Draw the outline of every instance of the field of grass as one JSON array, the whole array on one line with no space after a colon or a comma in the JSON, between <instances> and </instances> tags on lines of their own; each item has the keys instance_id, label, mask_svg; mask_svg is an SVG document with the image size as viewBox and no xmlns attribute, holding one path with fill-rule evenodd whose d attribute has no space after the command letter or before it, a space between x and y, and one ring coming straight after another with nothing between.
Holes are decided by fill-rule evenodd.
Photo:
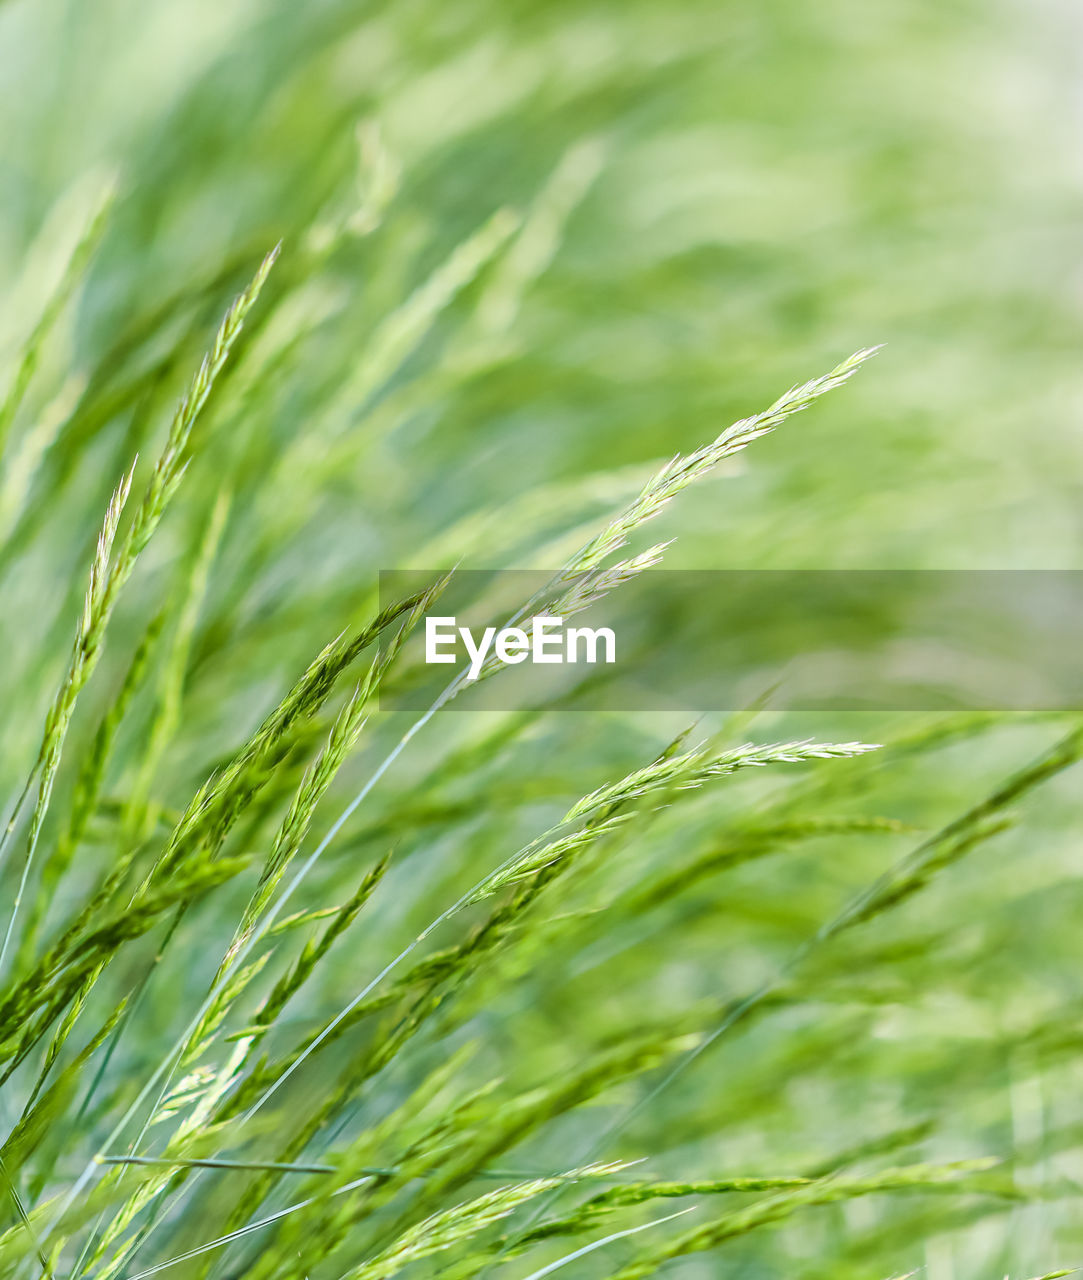
<instances>
[{"instance_id":1,"label":"field of grass","mask_svg":"<svg viewBox=\"0 0 1083 1280\"><path fill-rule=\"evenodd\" d=\"M455 567L546 570L548 605L566 610L581 587L613 592L655 560L677 569L1081 569L1083 316L1082 21L1064 0L621 0L312 0L0 0L0 823L0 1278L324 1280L577 1280L890 1280L1031 1280L1083 1266L1083 1011L1079 795L1083 710L705 712L470 710L469 690L427 715L392 709L380 692L408 674L406 640ZM431 589L380 611L378 572L421 569Z\"/></svg>"}]
</instances>

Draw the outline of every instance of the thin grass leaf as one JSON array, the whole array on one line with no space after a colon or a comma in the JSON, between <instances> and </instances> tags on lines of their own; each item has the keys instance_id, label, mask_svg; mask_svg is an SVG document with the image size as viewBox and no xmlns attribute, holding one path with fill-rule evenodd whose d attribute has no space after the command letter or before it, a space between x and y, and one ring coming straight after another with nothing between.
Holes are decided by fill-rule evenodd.
<instances>
[{"instance_id":1,"label":"thin grass leaf","mask_svg":"<svg viewBox=\"0 0 1083 1280\"><path fill-rule=\"evenodd\" d=\"M86 388L86 376L71 374L57 393L44 407L16 444L0 478L0 546L7 544L25 511L33 483L44 458L71 417Z\"/></svg>"},{"instance_id":2,"label":"thin grass leaf","mask_svg":"<svg viewBox=\"0 0 1083 1280\"><path fill-rule=\"evenodd\" d=\"M866 1178L839 1177L768 1199L748 1208L725 1214L663 1245L644 1252L614 1272L614 1280L642 1280L673 1259L714 1249L727 1241L782 1222L802 1208L826 1205L869 1195L898 1191L969 1191L973 1177L992 1167L996 1161L977 1160L944 1165L921 1164L890 1169Z\"/></svg>"},{"instance_id":3,"label":"thin grass leaf","mask_svg":"<svg viewBox=\"0 0 1083 1280\"><path fill-rule=\"evenodd\" d=\"M121 589L130 577L138 558L152 536L182 478L186 464L184 456L193 425L242 328L246 316L254 305L277 256L277 249L265 258L252 282L228 310L212 345L172 421L164 448L155 465L142 500L114 559L110 554L134 475L134 464L115 493L107 511L94 560L82 618L67 675L48 714L41 748L31 777L40 774L36 803L30 820L20 881L0 949L0 969L11 941L57 773L66 736L78 696L94 671L101 653L107 627Z\"/></svg>"},{"instance_id":4,"label":"thin grass leaf","mask_svg":"<svg viewBox=\"0 0 1083 1280\"><path fill-rule=\"evenodd\" d=\"M103 189L91 214L86 227L74 248L58 282L24 344L8 390L0 406L0 453L4 449L10 430L39 364L45 343L65 307L81 283L103 237L116 194L114 185L110 182Z\"/></svg>"},{"instance_id":5,"label":"thin grass leaf","mask_svg":"<svg viewBox=\"0 0 1083 1280\"><path fill-rule=\"evenodd\" d=\"M343 1274L341 1280L386 1280L414 1262L447 1250L466 1242L516 1211L521 1205L559 1184L562 1180L549 1178L504 1187L431 1216L413 1227L380 1254ZM578 1177L590 1176L590 1169L575 1171L567 1176Z\"/></svg>"},{"instance_id":6,"label":"thin grass leaf","mask_svg":"<svg viewBox=\"0 0 1083 1280\"><path fill-rule=\"evenodd\" d=\"M585 1256L618 1240L627 1238L674 1220L695 1211L696 1206L692 1207L631 1227L611 1233L560 1258L530 1273L524 1280L540 1280L544 1277Z\"/></svg>"},{"instance_id":7,"label":"thin grass leaf","mask_svg":"<svg viewBox=\"0 0 1083 1280\"><path fill-rule=\"evenodd\" d=\"M376 394L423 339L439 316L501 250L519 226L519 217L510 209L499 209L470 237L461 244L404 303L381 322L367 343L363 356L353 375L336 396L335 405L345 411L361 409Z\"/></svg>"},{"instance_id":8,"label":"thin grass leaf","mask_svg":"<svg viewBox=\"0 0 1083 1280\"><path fill-rule=\"evenodd\" d=\"M146 838L157 820L159 810L150 803L150 793L163 756L180 723L185 680L193 638L208 585L213 564L229 513L230 498L227 492L220 492L203 527L192 561L173 632L159 676L153 720L147 736L140 769L129 796L123 823L129 843L136 844Z\"/></svg>"},{"instance_id":9,"label":"thin grass leaf","mask_svg":"<svg viewBox=\"0 0 1083 1280\"><path fill-rule=\"evenodd\" d=\"M748 744L711 757L704 749L667 757L615 783L584 796L565 815L563 822L573 822L602 807L641 798L659 790L685 790L698 788L713 779L726 776L748 767L761 767L776 763L799 763L810 760L854 757L879 749L879 744L792 742L761 745Z\"/></svg>"},{"instance_id":10,"label":"thin grass leaf","mask_svg":"<svg viewBox=\"0 0 1083 1280\"><path fill-rule=\"evenodd\" d=\"M2 1153L0 1153L0 1179L5 1187L18 1216L26 1232L46 1280L51 1280L54 1273L50 1263L46 1257L34 1227L27 1213L21 1196L15 1183L8 1172Z\"/></svg>"},{"instance_id":11,"label":"thin grass leaf","mask_svg":"<svg viewBox=\"0 0 1083 1280\"><path fill-rule=\"evenodd\" d=\"M67 674L47 715L45 729L38 757L22 795L28 794L35 777L39 778L36 801L31 817L18 885L0 948L0 971L13 936L59 765L64 742L78 696L96 665L113 601L110 594L110 555L134 473L134 464L112 496L98 540L81 620ZM5 834L5 839L13 833L22 803L21 798L15 806Z\"/></svg>"},{"instance_id":12,"label":"thin grass leaf","mask_svg":"<svg viewBox=\"0 0 1083 1280\"><path fill-rule=\"evenodd\" d=\"M708 444L686 455L678 455L659 470L648 482L635 500L569 559L558 578L560 582L593 572L610 556L626 544L631 534L648 521L656 517L681 490L705 476L721 462L776 428L789 417L808 408L820 397L846 383L867 359L876 354L880 347L859 350L827 374L792 388L761 413L733 424Z\"/></svg>"},{"instance_id":13,"label":"thin grass leaf","mask_svg":"<svg viewBox=\"0 0 1083 1280\"><path fill-rule=\"evenodd\" d=\"M622 1209L664 1198L789 1190L810 1185L811 1177L742 1177L678 1182L641 1182L613 1188L593 1197L572 1213L563 1218L546 1222L516 1239L514 1249L518 1251L538 1241L555 1236L575 1234L592 1229L612 1214Z\"/></svg>"}]
</instances>

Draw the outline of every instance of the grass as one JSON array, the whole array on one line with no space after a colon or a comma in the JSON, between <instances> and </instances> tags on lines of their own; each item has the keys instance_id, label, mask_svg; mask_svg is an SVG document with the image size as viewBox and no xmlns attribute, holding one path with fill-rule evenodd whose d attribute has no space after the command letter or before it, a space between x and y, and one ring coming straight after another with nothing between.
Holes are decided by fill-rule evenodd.
<instances>
[{"instance_id":1,"label":"grass","mask_svg":"<svg viewBox=\"0 0 1083 1280\"><path fill-rule=\"evenodd\" d=\"M1062 16L907 3L868 6L518 5L193 7L175 31L168 7L108 6L93 14L11 0L0 9L0 100L14 122L12 199L0 214L0 261L10 283L0 358L4 818L0 862L0 1276L101 1278L637 1277L1055 1276L1079 1260L1077 767L1083 748L1079 712L779 713L764 706L688 722L665 713L474 710L461 672L420 715L381 707L381 690L408 672L408 639L458 567L543 567L549 586L521 607L571 614L655 566L1068 564L1073 523L1067 184L1055 130L976 127L1004 111L994 81L1034 124L1071 87L1019 33L1060 39ZM421 568L428 589L380 609L378 569ZM969 69L947 88L914 89L914 65ZM22 64L63 73L53 96L20 80ZM1010 237L1020 219L1045 248L1026 255ZM108 96L108 82L148 108L137 120Z\"/></svg>"}]
</instances>

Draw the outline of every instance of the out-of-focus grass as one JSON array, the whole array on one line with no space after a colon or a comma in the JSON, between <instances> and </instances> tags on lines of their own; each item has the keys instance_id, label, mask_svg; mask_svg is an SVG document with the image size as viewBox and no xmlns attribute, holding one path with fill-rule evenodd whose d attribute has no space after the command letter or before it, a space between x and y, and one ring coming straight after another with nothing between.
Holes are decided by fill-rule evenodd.
<instances>
[{"instance_id":1,"label":"out-of-focus grass","mask_svg":"<svg viewBox=\"0 0 1083 1280\"><path fill-rule=\"evenodd\" d=\"M968 0L786 3L144 3L5 0L0 18L0 421L6 428L0 494L2 787L13 802L33 762L75 631L103 509L136 452L138 499L172 416L225 308L276 242L283 253L193 433L191 468L112 617L99 669L80 696L3 979L9 994L112 868L132 866L88 919L116 930L176 831L205 833L222 815L180 816L204 781L217 778L326 642L369 621L379 567L558 564L635 494L653 467L871 342L888 346L859 379L692 489L649 532L679 538L666 563L701 566L1079 566L1079 18L1066 6ZM1057 717L770 716L698 729L727 749L743 738L886 742L876 756L743 774L589 841L571 866L513 885L492 909L449 924L372 995L366 1016L309 1058L247 1127L235 1121L259 1092L261 1051L282 1067L408 941L486 872L549 828L578 796L650 763L686 725L672 718L552 714L439 718L417 737L334 841L287 911L343 911L287 929L199 1064L219 1070L277 980L308 982L259 1040L239 1079L189 1082L227 1091L212 1131L181 1109L137 1141L143 1108L119 1150L339 1165L335 1189L371 1166L401 1171L287 1218L172 1273L341 1276L399 1242L442 1239L449 1250L414 1260L415 1274L525 1276L590 1240L694 1203L695 1213L569 1262L568 1276L654 1273L881 1277L924 1265L931 1277L1040 1274L1083 1253L1073 1198L1080 1173L1077 784L1067 771L1017 799L1018 824L945 861L914 898L809 948L849 900L1067 732ZM330 1187L325 1175L205 1170L181 1182L136 1170L89 1180L55 1231L55 1209L202 1002L271 849L309 852L408 724L391 714L369 720L352 755L349 708L323 764L302 781L342 708L345 684L281 745L268 783L216 852L153 890L199 901L121 947L81 1005L66 1003L0 1092L5 1177L3 1275L60 1244L58 1273L129 1276ZM487 1192L597 1160L645 1159L643 1166L594 1176L698 1186L694 1193L621 1190L578 1236L546 1231L606 1187ZM16 1131L56 1025L65 1033L40 1129ZM0 872L4 904L16 898L24 828ZM76 1060L124 994L135 1001L94 1052ZM89 225L92 242L60 295L65 263ZM139 1249L110 1272L106 1260L129 1231ZM681 1236L722 1251L665 1257ZM753 1174L769 1181L738 1192L705 1185ZM940 1166L996 1158L994 1169Z\"/></svg>"}]
</instances>

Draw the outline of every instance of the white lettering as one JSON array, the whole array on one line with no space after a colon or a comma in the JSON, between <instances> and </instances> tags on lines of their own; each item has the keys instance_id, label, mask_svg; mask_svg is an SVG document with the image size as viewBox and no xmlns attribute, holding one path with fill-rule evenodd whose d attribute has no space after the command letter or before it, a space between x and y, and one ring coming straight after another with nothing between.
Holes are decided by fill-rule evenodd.
<instances>
[{"instance_id":1,"label":"white lettering","mask_svg":"<svg viewBox=\"0 0 1083 1280\"><path fill-rule=\"evenodd\" d=\"M471 660L471 664L468 676L468 680L477 680L496 632L495 627L488 627L484 630L480 645L476 645L470 629L462 626L459 631Z\"/></svg>"},{"instance_id":2,"label":"white lettering","mask_svg":"<svg viewBox=\"0 0 1083 1280\"><path fill-rule=\"evenodd\" d=\"M560 635L556 633L563 624L563 618L546 616L537 616L533 618L532 635L532 659L534 663L543 664L561 663L564 659L563 648Z\"/></svg>"},{"instance_id":3,"label":"white lettering","mask_svg":"<svg viewBox=\"0 0 1083 1280\"><path fill-rule=\"evenodd\" d=\"M589 663L614 663L616 659L616 636L611 628L564 628L563 617L539 615L532 618L529 632L521 627L485 628L478 640L469 626L459 626L454 616L430 616L425 621L425 663L455 663L457 638L461 638L469 659L468 680L478 680L491 652L503 664L516 665L530 659L534 664Z\"/></svg>"},{"instance_id":4,"label":"white lettering","mask_svg":"<svg viewBox=\"0 0 1083 1280\"><path fill-rule=\"evenodd\" d=\"M604 663L611 664L615 662L615 635L612 629L603 627L598 629L586 628L569 628L566 633L566 661L573 664L579 660L577 644L581 637L585 643L587 663L594 664L598 662L598 645L601 640L605 647Z\"/></svg>"},{"instance_id":5,"label":"white lettering","mask_svg":"<svg viewBox=\"0 0 1083 1280\"><path fill-rule=\"evenodd\" d=\"M530 639L522 629L509 627L502 630L497 637L496 646L497 657L504 663L515 665L524 661L530 648Z\"/></svg>"},{"instance_id":6,"label":"white lettering","mask_svg":"<svg viewBox=\"0 0 1083 1280\"><path fill-rule=\"evenodd\" d=\"M425 660L427 664L438 663L452 663L456 660L454 653L438 653L438 646L450 643L454 646L455 638L456 617L428 616L426 620L425 639ZM445 629L450 628L450 633Z\"/></svg>"}]
</instances>

